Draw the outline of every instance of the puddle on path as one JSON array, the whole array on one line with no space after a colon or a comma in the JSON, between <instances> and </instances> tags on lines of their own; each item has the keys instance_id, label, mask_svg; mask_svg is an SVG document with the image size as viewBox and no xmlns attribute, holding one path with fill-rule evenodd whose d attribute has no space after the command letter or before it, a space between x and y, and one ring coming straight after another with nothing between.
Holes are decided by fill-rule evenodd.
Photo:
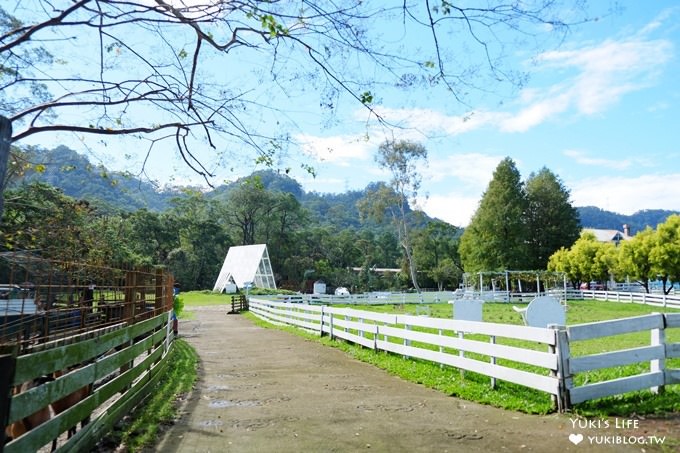
<instances>
[{"instance_id":1,"label":"puddle on path","mask_svg":"<svg viewBox=\"0 0 680 453\"><path fill-rule=\"evenodd\" d=\"M257 406L261 405L261 402L253 400L245 400L241 401L229 400L212 400L208 405L209 407L214 408L244 407L250 407Z\"/></svg>"},{"instance_id":2,"label":"puddle on path","mask_svg":"<svg viewBox=\"0 0 680 453\"><path fill-rule=\"evenodd\" d=\"M223 422L219 420L206 420L196 423L200 426L207 427L222 426Z\"/></svg>"},{"instance_id":3,"label":"puddle on path","mask_svg":"<svg viewBox=\"0 0 680 453\"><path fill-rule=\"evenodd\" d=\"M229 386L223 385L210 385L205 388L206 393L207 392L214 392L225 391L230 390Z\"/></svg>"}]
</instances>

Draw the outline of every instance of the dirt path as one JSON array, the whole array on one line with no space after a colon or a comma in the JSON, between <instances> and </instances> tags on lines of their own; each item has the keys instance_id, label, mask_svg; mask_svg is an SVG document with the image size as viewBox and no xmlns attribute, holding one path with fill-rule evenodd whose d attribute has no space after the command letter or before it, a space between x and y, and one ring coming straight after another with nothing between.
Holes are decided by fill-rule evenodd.
<instances>
[{"instance_id":1,"label":"dirt path","mask_svg":"<svg viewBox=\"0 0 680 453\"><path fill-rule=\"evenodd\" d=\"M531 416L502 410L457 399L400 379L370 365L354 360L342 352L279 330L258 328L242 316L225 314L224 307L196 308L196 319L180 323L180 335L195 347L201 359L198 385L185 402L180 420L161 436L156 452L351 452L364 451L387 452L510 452L661 451L658 447L651 446L646 436L670 434L671 425L650 425L647 420L639 420L637 426L624 430L598 420L591 420L592 428L574 427L569 415Z\"/></svg>"}]
</instances>

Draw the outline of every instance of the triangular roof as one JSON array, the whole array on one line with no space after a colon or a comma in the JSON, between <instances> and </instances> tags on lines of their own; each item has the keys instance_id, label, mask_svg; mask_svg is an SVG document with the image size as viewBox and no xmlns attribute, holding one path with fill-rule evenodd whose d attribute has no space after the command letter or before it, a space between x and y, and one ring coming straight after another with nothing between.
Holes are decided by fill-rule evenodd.
<instances>
[{"instance_id":1,"label":"triangular roof","mask_svg":"<svg viewBox=\"0 0 680 453\"><path fill-rule=\"evenodd\" d=\"M624 232L612 229L606 229L584 228L582 231L592 233L596 237L597 242L612 242L617 243L621 241L630 239L630 237Z\"/></svg>"},{"instance_id":2,"label":"triangular roof","mask_svg":"<svg viewBox=\"0 0 680 453\"><path fill-rule=\"evenodd\" d=\"M229 283L235 283L239 289L244 287L247 282L252 282L253 286L261 288L276 289L276 286L266 244L251 245L230 247L219 275L214 286L213 291L222 292Z\"/></svg>"}]
</instances>

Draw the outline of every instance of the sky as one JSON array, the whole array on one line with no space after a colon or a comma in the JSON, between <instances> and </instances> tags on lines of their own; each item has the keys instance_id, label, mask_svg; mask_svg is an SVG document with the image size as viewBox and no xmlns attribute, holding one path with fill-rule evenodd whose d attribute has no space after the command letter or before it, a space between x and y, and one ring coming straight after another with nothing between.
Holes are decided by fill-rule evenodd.
<instances>
[{"instance_id":1,"label":"sky","mask_svg":"<svg viewBox=\"0 0 680 453\"><path fill-rule=\"evenodd\" d=\"M506 157L513 159L524 180L545 166L557 175L570 193L573 206L593 206L626 215L645 209L680 210L680 1L630 1L623 1L621 11L571 30L559 47L533 56L516 49L511 56L530 77L523 88L497 96L471 97L467 106L451 108L451 103L429 97L402 99L398 91L383 92L373 105L385 119L402 127L391 135L420 142L428 150L429 161L418 168L423 178L417 205L429 215L459 226L466 226L473 215L498 163ZM362 189L372 181L386 181L390 177L374 162L376 150L385 137L384 131L367 124L365 108L360 105L342 109L331 127L301 120L302 127L292 132L299 149L315 170L316 177L301 171L291 173L306 190L329 194ZM201 179L162 153L153 153L144 170L150 178L185 183L201 183ZM122 160L104 147L87 145L89 156L114 170L127 168L144 157ZM222 160L211 165L217 180L229 181L259 168L254 165L239 166L241 174ZM71 138L62 136L55 139L83 151ZM31 143L46 145L42 138ZM304 111L304 106L295 106L295 110Z\"/></svg>"},{"instance_id":2,"label":"sky","mask_svg":"<svg viewBox=\"0 0 680 453\"><path fill-rule=\"evenodd\" d=\"M498 163L508 155L515 162L523 179L545 167L555 173L570 192L573 206L591 206L628 215L643 209L680 210L680 2L629 2L620 14L581 28L564 42L559 49L539 55L527 87L500 107L475 109L471 119L464 122L461 115L450 115L424 105L409 109L395 109L385 114L389 118L396 118L442 137L423 142L429 152L429 164L421 169L423 180L421 206L429 215L459 226L466 226L473 215ZM324 161L319 166L319 177L303 181L306 188L321 191L341 191L345 188L356 188L372 178L385 179L373 161L376 144L353 140L348 136L308 137L309 144ZM336 153L323 152L328 147L344 150ZM366 174L360 179L356 173L360 166Z\"/></svg>"}]
</instances>

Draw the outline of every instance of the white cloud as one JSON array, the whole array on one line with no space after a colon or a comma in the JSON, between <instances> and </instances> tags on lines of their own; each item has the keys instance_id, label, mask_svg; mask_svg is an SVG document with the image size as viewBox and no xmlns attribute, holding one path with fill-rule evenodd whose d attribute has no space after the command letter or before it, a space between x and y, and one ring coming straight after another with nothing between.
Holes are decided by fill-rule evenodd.
<instances>
[{"instance_id":1,"label":"white cloud","mask_svg":"<svg viewBox=\"0 0 680 453\"><path fill-rule=\"evenodd\" d=\"M482 194L475 196L468 196L453 192L448 194L433 196L419 202L423 209L429 216L437 218L456 226L463 227L468 225L472 217L478 206Z\"/></svg>"},{"instance_id":2,"label":"white cloud","mask_svg":"<svg viewBox=\"0 0 680 453\"><path fill-rule=\"evenodd\" d=\"M321 137L309 135L299 135L294 138L299 143L301 148L304 153L321 162L331 163L342 166L350 166L354 160L359 160L363 161L369 159L372 151L376 145L370 140L361 139L354 136L339 136Z\"/></svg>"},{"instance_id":3,"label":"white cloud","mask_svg":"<svg viewBox=\"0 0 680 453\"><path fill-rule=\"evenodd\" d=\"M501 120L507 116L507 114L498 112L474 111L469 112L464 115L460 115L450 116L434 110L421 108L403 109L395 109L383 107L378 107L375 111L383 117L386 121L406 128L410 128L423 134L439 133L443 132L450 135L458 135L478 129L488 124L492 124Z\"/></svg>"},{"instance_id":4,"label":"white cloud","mask_svg":"<svg viewBox=\"0 0 680 453\"><path fill-rule=\"evenodd\" d=\"M585 152L577 150L565 150L562 154L572 159L577 163L582 165L602 167L619 170L623 170L631 167L633 163L630 159L624 159L616 160L593 157L588 156Z\"/></svg>"},{"instance_id":5,"label":"white cloud","mask_svg":"<svg viewBox=\"0 0 680 453\"><path fill-rule=\"evenodd\" d=\"M559 70L575 69L578 74L562 85L562 94L550 97L557 100L561 105L564 101L563 96L567 96L570 102L580 113L589 114L597 113L616 103L625 94L648 86L657 74L661 66L671 58L673 50L672 44L666 40L631 39L618 41L608 40L596 46L586 47L578 50L545 52L537 58L545 69L555 68Z\"/></svg>"},{"instance_id":6,"label":"white cloud","mask_svg":"<svg viewBox=\"0 0 680 453\"><path fill-rule=\"evenodd\" d=\"M480 189L484 190L492 178L493 173L499 163L504 157L477 153L467 153L450 155L443 158L434 158L430 159L428 168L423 170L424 179L431 182L447 181L453 177L461 181L469 187L474 187L475 190Z\"/></svg>"},{"instance_id":7,"label":"white cloud","mask_svg":"<svg viewBox=\"0 0 680 453\"><path fill-rule=\"evenodd\" d=\"M568 94L563 93L550 98L537 101L520 110L515 116L509 116L501 121L499 125L500 130L506 132L524 132L540 124L559 113L566 111L569 107L570 102Z\"/></svg>"},{"instance_id":8,"label":"white cloud","mask_svg":"<svg viewBox=\"0 0 680 453\"><path fill-rule=\"evenodd\" d=\"M653 83L663 64L672 59L673 45L667 40L648 40L641 33L632 38L621 40L608 40L596 45L584 47L580 49L545 52L538 57L538 71L559 77L561 81L551 85L522 90L515 104L516 112L474 110L462 115L449 115L426 108L396 109L384 107L376 107L376 112L389 122L406 128L398 132L403 138L420 139L433 134L446 134L452 136L468 133L490 125L504 132L525 132L561 114L572 111L587 115L597 114L616 104L626 94L649 86Z\"/></svg>"},{"instance_id":9,"label":"white cloud","mask_svg":"<svg viewBox=\"0 0 680 453\"><path fill-rule=\"evenodd\" d=\"M627 215L646 209L657 209L680 210L680 186L676 183L680 178L680 173L673 174L648 174L630 178L622 177L602 177L572 182L567 185L571 188L571 196L574 206L596 206L603 209Z\"/></svg>"}]
</instances>

